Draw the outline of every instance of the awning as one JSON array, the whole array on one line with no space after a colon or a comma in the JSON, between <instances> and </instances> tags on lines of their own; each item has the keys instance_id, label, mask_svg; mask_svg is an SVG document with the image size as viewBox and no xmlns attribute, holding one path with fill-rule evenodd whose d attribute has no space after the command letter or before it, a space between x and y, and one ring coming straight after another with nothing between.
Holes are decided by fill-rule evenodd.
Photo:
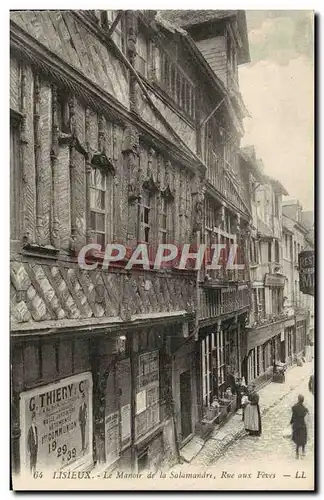
<instances>
[{"instance_id":1,"label":"awning","mask_svg":"<svg viewBox=\"0 0 324 500\"><path fill-rule=\"evenodd\" d=\"M284 321L274 323L265 325L248 331L247 340L247 352L256 347L262 345L273 337L280 335L282 331L284 331L285 324Z\"/></svg>"}]
</instances>

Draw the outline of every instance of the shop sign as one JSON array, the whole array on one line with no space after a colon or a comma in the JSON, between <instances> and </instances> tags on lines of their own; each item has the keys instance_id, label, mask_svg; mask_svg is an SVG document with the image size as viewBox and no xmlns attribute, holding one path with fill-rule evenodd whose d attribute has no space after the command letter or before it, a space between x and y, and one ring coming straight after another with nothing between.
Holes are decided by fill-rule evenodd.
<instances>
[{"instance_id":1,"label":"shop sign","mask_svg":"<svg viewBox=\"0 0 324 500\"><path fill-rule=\"evenodd\" d=\"M299 281L300 289L302 293L310 295L314 295L315 285L315 254L313 250L304 251L299 254Z\"/></svg>"},{"instance_id":2,"label":"shop sign","mask_svg":"<svg viewBox=\"0 0 324 500\"><path fill-rule=\"evenodd\" d=\"M156 426L159 422L159 351L154 351L141 354L138 359L137 395L136 396L136 410L135 429L136 437L146 434L150 429Z\"/></svg>"},{"instance_id":3,"label":"shop sign","mask_svg":"<svg viewBox=\"0 0 324 500\"><path fill-rule=\"evenodd\" d=\"M114 412L105 416L105 431L106 453L106 464L109 465L116 461L119 455L119 423L118 412Z\"/></svg>"},{"instance_id":4,"label":"shop sign","mask_svg":"<svg viewBox=\"0 0 324 500\"><path fill-rule=\"evenodd\" d=\"M266 274L265 277L265 283L264 281L265 286L282 287L284 287L285 283L285 277L281 275L271 274Z\"/></svg>"},{"instance_id":5,"label":"shop sign","mask_svg":"<svg viewBox=\"0 0 324 500\"><path fill-rule=\"evenodd\" d=\"M42 386L20 394L20 422L21 428L20 453L22 474L28 473L32 474L36 471L45 471L49 469L53 472L65 467L74 468L92 462L92 374L88 372L71 377L66 378L52 384Z\"/></svg>"}]
</instances>

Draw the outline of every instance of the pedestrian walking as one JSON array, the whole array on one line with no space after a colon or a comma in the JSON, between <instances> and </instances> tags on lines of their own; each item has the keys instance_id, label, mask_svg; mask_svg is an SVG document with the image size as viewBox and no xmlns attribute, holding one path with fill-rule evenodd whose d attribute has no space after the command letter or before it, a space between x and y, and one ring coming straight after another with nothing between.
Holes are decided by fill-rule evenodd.
<instances>
[{"instance_id":1,"label":"pedestrian walking","mask_svg":"<svg viewBox=\"0 0 324 500\"><path fill-rule=\"evenodd\" d=\"M300 458L299 457L299 449L301 448L302 452L302 456L305 456L305 448L307 441L307 428L305 420L306 415L309 413L307 408L304 405L304 398L303 394L298 396L298 401L292 408L292 415L290 423L292 426L292 439L296 446L296 459Z\"/></svg>"},{"instance_id":2,"label":"pedestrian walking","mask_svg":"<svg viewBox=\"0 0 324 500\"><path fill-rule=\"evenodd\" d=\"M244 422L245 430L251 435L256 436L260 436L262 432L262 426L260 410L259 403L259 396L256 391L255 385L252 385L250 392L248 396L248 401L244 411Z\"/></svg>"},{"instance_id":3,"label":"pedestrian walking","mask_svg":"<svg viewBox=\"0 0 324 500\"><path fill-rule=\"evenodd\" d=\"M309 391L314 395L314 375L311 375L309 380L308 387Z\"/></svg>"}]
</instances>

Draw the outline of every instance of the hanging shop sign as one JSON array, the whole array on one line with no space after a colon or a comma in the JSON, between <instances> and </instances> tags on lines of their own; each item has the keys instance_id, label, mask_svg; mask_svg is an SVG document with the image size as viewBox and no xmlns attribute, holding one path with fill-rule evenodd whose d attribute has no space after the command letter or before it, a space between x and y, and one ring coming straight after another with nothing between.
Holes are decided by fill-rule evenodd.
<instances>
[{"instance_id":1,"label":"hanging shop sign","mask_svg":"<svg viewBox=\"0 0 324 500\"><path fill-rule=\"evenodd\" d=\"M306 250L299 253L299 281L300 289L302 293L310 295L314 295L315 285L315 254L313 250Z\"/></svg>"},{"instance_id":2,"label":"hanging shop sign","mask_svg":"<svg viewBox=\"0 0 324 500\"><path fill-rule=\"evenodd\" d=\"M87 372L63 379L55 383L43 386L20 394L20 417L21 433L20 447L21 469L22 474L28 473L33 475L35 471L44 471L48 470L52 472L66 467L75 468L92 462L92 378L91 373Z\"/></svg>"},{"instance_id":3,"label":"hanging shop sign","mask_svg":"<svg viewBox=\"0 0 324 500\"><path fill-rule=\"evenodd\" d=\"M280 287L284 287L285 283L285 277L281 275L275 274L266 274L265 277L265 283L264 281L265 286Z\"/></svg>"}]
</instances>

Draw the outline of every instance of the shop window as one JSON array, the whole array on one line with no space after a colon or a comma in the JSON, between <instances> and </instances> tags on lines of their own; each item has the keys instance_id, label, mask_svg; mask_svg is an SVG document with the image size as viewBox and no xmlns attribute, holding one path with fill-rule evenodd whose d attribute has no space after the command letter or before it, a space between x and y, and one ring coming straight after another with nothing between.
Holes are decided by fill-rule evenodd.
<instances>
[{"instance_id":1,"label":"shop window","mask_svg":"<svg viewBox=\"0 0 324 500\"><path fill-rule=\"evenodd\" d=\"M225 338L224 340L225 333L222 329L217 332L217 372L218 388L217 386L218 392L217 390L218 395L221 395L223 391L225 380L225 363L224 350Z\"/></svg>"},{"instance_id":2,"label":"shop window","mask_svg":"<svg viewBox=\"0 0 324 500\"><path fill-rule=\"evenodd\" d=\"M111 212L110 208L112 199L112 174L102 168L96 167L92 167L91 175L90 194L91 228L93 242L101 245L103 250L105 246L110 240L111 225L109 224L111 216Z\"/></svg>"},{"instance_id":3,"label":"shop window","mask_svg":"<svg viewBox=\"0 0 324 500\"><path fill-rule=\"evenodd\" d=\"M20 211L21 188L21 176L20 153L20 139L19 120L11 113L10 126L10 238L14 240L16 239L20 239L20 217L21 209Z\"/></svg>"},{"instance_id":4,"label":"shop window","mask_svg":"<svg viewBox=\"0 0 324 500\"><path fill-rule=\"evenodd\" d=\"M203 396L203 403L206 408L211 404L212 400L212 368L211 345L211 339L209 334L202 341L202 374Z\"/></svg>"}]
</instances>

